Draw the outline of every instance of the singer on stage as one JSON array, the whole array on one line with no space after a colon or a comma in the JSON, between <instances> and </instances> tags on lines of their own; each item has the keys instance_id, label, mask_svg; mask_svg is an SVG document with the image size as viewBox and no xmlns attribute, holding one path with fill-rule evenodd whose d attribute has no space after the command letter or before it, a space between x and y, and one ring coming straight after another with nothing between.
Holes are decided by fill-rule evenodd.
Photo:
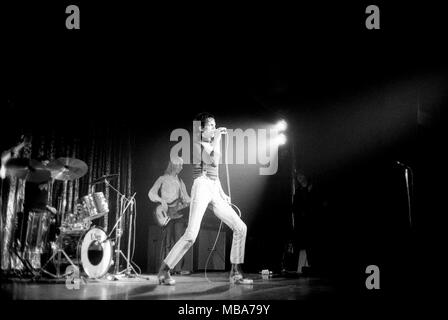
<instances>
[{"instance_id":1,"label":"singer on stage","mask_svg":"<svg viewBox=\"0 0 448 320\"><path fill-rule=\"evenodd\" d=\"M170 285L175 285L175 280L170 276L170 271L193 245L198 235L202 219L208 205L210 204L215 215L231 228L233 232L233 236L230 257L230 261L232 265L230 275L230 282L237 284L251 284L252 280L244 278L242 274L241 265L244 261L244 253L247 229L246 225L230 205L230 199L223 191L219 178L218 170L221 148L221 135L225 133L225 128L216 128L214 116L208 113L201 113L195 117L194 121L193 132L194 137L193 148L194 161L193 168L193 184L191 192L191 200L188 225L186 231L174 246L162 263L158 274L159 284Z\"/></svg>"}]
</instances>

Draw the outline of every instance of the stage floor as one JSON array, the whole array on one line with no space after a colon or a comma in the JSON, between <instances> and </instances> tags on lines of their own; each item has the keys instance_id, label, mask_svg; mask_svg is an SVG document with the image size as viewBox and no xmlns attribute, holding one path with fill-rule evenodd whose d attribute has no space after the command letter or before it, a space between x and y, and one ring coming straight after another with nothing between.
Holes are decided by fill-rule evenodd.
<instances>
[{"instance_id":1,"label":"stage floor","mask_svg":"<svg viewBox=\"0 0 448 320\"><path fill-rule=\"evenodd\" d=\"M313 298L323 298L331 296L335 290L329 281L321 278L293 276L295 277L273 276L264 280L260 274L246 274L248 278L254 279L253 285L231 285L228 280L228 272L207 273L208 281L202 272L186 276L172 276L176 281L176 286L166 286L158 285L156 275L143 275L137 278L121 278L115 281L105 280L86 279L84 283L81 283L79 289L69 290L66 286L65 281L59 280L49 280L33 281L21 279L8 279L1 282L1 293L2 299L11 300L303 300Z\"/></svg>"}]
</instances>

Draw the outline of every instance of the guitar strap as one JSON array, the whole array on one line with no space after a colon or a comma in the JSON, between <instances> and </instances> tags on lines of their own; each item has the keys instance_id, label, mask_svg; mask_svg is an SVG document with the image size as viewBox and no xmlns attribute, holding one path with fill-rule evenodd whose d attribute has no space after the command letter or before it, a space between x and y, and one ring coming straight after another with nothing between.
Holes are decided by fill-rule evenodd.
<instances>
[{"instance_id":1,"label":"guitar strap","mask_svg":"<svg viewBox=\"0 0 448 320\"><path fill-rule=\"evenodd\" d=\"M182 198L182 188L183 182L181 178L179 177L178 176L179 182L179 198Z\"/></svg>"}]
</instances>

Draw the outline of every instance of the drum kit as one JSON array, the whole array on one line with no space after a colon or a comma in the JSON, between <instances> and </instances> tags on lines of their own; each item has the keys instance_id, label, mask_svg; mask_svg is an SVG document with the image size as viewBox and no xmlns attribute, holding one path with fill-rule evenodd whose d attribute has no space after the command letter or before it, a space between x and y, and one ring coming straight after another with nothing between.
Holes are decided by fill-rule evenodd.
<instances>
[{"instance_id":1,"label":"drum kit","mask_svg":"<svg viewBox=\"0 0 448 320\"><path fill-rule=\"evenodd\" d=\"M108 235L103 228L93 225L92 223L109 212L108 201L102 192L93 192L81 197L75 201L73 212L66 213L64 209L59 208L56 215L60 215L59 219L54 219L54 214L47 210L30 209L25 224L24 248L22 254L15 252L26 267L31 269L34 275L42 275L42 272L55 278L69 277L69 273L61 274L60 268L65 265L67 270L81 270L88 278L100 278L106 275L113 263L113 246L117 244L116 259L118 263L120 253L128 262L128 268L134 271L129 261L119 249L121 234L121 220L127 208L132 205L134 196L130 200L110 185L109 180L118 177L117 173L99 178L92 182L93 185L104 182L121 195L122 204L127 199L127 206L120 208L120 216L112 231L117 227L115 242L111 240L111 231ZM82 160L71 158L59 158L50 162L42 162L35 160L16 158L8 161L5 165L8 175L23 179L27 182L36 183L40 185L58 180L64 182L79 179L87 173L88 167ZM40 258L43 252L50 257L41 267ZM49 272L47 267L52 265L56 273ZM38 261L30 258L38 256ZM56 230L52 234L51 230ZM116 268L118 274L118 264Z\"/></svg>"}]
</instances>

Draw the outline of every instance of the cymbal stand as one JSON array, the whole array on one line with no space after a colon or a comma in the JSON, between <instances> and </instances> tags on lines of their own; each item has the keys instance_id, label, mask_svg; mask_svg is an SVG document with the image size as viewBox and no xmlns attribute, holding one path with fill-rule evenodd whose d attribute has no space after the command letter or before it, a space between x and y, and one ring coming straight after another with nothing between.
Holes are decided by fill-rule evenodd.
<instances>
[{"instance_id":1,"label":"cymbal stand","mask_svg":"<svg viewBox=\"0 0 448 320\"><path fill-rule=\"evenodd\" d=\"M59 240L56 244L56 248L53 254L47 261L43 267L42 266L41 271L53 277L58 279L66 277L70 275L72 273L68 273L60 274L61 254L63 254L67 260L74 268L74 270L78 269L79 271L79 267L76 265L74 263L69 257L62 247L62 240L57 239ZM56 256L57 254L58 256L56 266L56 274L50 273L49 271L45 270L45 268L49 262L53 260ZM58 238L62 239L61 233ZM81 278L83 279L82 275Z\"/></svg>"},{"instance_id":2,"label":"cymbal stand","mask_svg":"<svg viewBox=\"0 0 448 320\"><path fill-rule=\"evenodd\" d=\"M130 262L131 262L131 256L130 258L131 248L131 244L132 232L136 231L132 229L133 223L134 218L135 220L134 213L136 209L135 202L133 199L132 203L132 207L133 206L130 212L129 225L128 239L127 254L127 259L125 258L126 262L127 261L127 268L120 273L124 273L129 277L133 277L132 273L131 275L131 270L133 271L135 275L139 275L138 274L132 266Z\"/></svg>"},{"instance_id":3,"label":"cymbal stand","mask_svg":"<svg viewBox=\"0 0 448 320\"><path fill-rule=\"evenodd\" d=\"M108 236L109 239L115 228L116 230L116 241L117 247L115 251L116 253L115 271L114 272L115 275L120 275L124 273L127 277L131 277L138 276L138 274L131 264L130 257L130 242L132 234L132 225L133 213L135 209L135 200L134 200L136 193L135 193L129 198L128 198L118 190L111 185L106 178L104 183L117 193L120 197L120 215L111 231ZM122 232L122 220L127 210L131 205L132 207L130 214L128 238L128 249L127 256L121 251L120 247ZM127 267L123 270L119 272L119 267L120 255L125 259L127 263ZM131 275L133 271L134 275Z\"/></svg>"}]
</instances>

